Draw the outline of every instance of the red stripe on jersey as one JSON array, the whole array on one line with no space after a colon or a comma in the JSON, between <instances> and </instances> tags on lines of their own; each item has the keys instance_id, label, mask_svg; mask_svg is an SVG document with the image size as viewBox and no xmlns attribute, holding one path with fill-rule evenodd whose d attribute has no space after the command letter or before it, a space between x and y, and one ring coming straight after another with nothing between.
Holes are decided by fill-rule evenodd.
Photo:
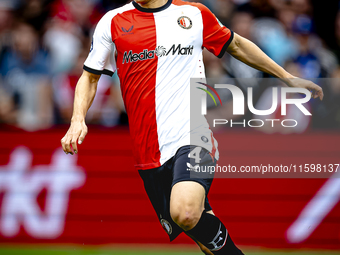
<instances>
[{"instance_id":1,"label":"red stripe on jersey","mask_svg":"<svg viewBox=\"0 0 340 255\"><path fill-rule=\"evenodd\" d=\"M159 167L161 154L159 148L156 117L156 76L158 59L154 52L157 46L155 21L152 13L143 13L135 9L117 15L112 19L111 27L112 37L117 49L117 69L121 84L121 90L129 120L129 125L130 131L134 144L134 153L137 169L147 169Z\"/></svg>"},{"instance_id":2,"label":"red stripe on jersey","mask_svg":"<svg viewBox=\"0 0 340 255\"><path fill-rule=\"evenodd\" d=\"M226 26L221 26L215 15L205 6L199 3L185 2L181 0L173 0L173 4L178 6L185 5L190 5L196 7L201 11L203 22L203 47L204 47L218 57L222 57L226 48L230 43L232 39L232 31L225 27Z\"/></svg>"}]
</instances>

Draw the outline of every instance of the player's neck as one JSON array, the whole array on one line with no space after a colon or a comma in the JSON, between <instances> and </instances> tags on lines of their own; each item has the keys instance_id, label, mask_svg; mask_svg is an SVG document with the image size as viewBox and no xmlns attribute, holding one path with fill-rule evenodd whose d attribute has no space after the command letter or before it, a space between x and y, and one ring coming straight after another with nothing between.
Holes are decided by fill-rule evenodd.
<instances>
[{"instance_id":1,"label":"player's neck","mask_svg":"<svg viewBox=\"0 0 340 255\"><path fill-rule=\"evenodd\" d=\"M164 6L168 1L169 0L148 0L150 1L146 0L135 0L136 4L137 2L141 7L146 8L154 9L157 8Z\"/></svg>"}]
</instances>

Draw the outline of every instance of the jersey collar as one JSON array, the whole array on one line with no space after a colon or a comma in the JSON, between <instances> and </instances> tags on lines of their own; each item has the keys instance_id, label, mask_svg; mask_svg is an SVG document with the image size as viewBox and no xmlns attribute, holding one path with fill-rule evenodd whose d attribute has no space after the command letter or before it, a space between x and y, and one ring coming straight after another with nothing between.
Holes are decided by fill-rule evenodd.
<instances>
[{"instance_id":1,"label":"jersey collar","mask_svg":"<svg viewBox=\"0 0 340 255\"><path fill-rule=\"evenodd\" d=\"M160 7L156 8L144 8L142 7L134 1L132 2L135 8L140 11L148 13L153 13L162 11L166 9L172 4L172 0L168 0L168 2L164 5Z\"/></svg>"}]
</instances>

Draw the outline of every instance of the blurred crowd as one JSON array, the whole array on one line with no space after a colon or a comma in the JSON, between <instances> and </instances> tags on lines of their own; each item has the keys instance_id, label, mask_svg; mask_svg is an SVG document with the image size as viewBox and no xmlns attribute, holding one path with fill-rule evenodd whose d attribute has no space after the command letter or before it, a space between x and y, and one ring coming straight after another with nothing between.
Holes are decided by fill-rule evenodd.
<instances>
[{"instance_id":1,"label":"blurred crowd","mask_svg":"<svg viewBox=\"0 0 340 255\"><path fill-rule=\"evenodd\" d=\"M93 31L98 21L107 11L120 6L130 1L122 0L0 0L0 125L9 125L32 131L49 128L55 125L69 123L71 117L74 92L77 81L82 72L82 67L90 48ZM201 2L211 9L222 23L240 35L253 41L267 54L294 75L316 81L322 86L325 92L325 101L312 100L309 106L313 114L312 118L308 118L303 131L309 128L340 128L340 21L339 0L328 0L325 4L318 0L195 0ZM261 84L261 79L269 77L268 76L247 66L226 54L222 59L214 58L210 52L204 52L207 77L219 84L229 78L253 78L244 80L238 85L244 90L250 86L254 87L254 104L265 105L269 97L265 96L270 86ZM104 76L100 79L96 98L87 116L87 123L104 125L108 127L127 124L127 118L120 94L119 80L116 75L112 77ZM226 107L225 111L229 111L230 95L225 94ZM247 118L254 118L248 112Z\"/></svg>"}]
</instances>

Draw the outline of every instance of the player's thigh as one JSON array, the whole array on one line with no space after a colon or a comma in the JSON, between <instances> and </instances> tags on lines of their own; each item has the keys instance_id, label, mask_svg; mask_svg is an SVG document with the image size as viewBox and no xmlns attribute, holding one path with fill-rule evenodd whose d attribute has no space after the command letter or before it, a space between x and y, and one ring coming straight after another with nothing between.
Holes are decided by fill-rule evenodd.
<instances>
[{"instance_id":1,"label":"player's thigh","mask_svg":"<svg viewBox=\"0 0 340 255\"><path fill-rule=\"evenodd\" d=\"M176 219L186 217L200 217L204 209L205 199L205 190L203 186L199 183L194 181L184 181L176 183L172 188L170 199L170 212L172 217Z\"/></svg>"}]
</instances>

